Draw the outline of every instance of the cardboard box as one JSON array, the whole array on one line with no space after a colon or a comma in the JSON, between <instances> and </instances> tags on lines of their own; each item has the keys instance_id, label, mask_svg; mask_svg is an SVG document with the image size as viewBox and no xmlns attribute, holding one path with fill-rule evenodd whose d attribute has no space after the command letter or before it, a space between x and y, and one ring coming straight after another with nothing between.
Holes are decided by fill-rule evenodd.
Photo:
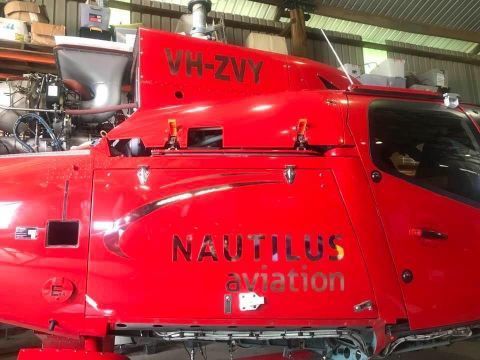
<instances>
[{"instance_id":1,"label":"cardboard box","mask_svg":"<svg viewBox=\"0 0 480 360\"><path fill-rule=\"evenodd\" d=\"M446 88L448 87L448 79L447 74L445 70L437 69L431 69L431 70L422 74L417 75L417 79L419 80L421 84L429 86L433 86L437 87Z\"/></svg>"},{"instance_id":2,"label":"cardboard box","mask_svg":"<svg viewBox=\"0 0 480 360\"><path fill-rule=\"evenodd\" d=\"M61 25L56 25L40 23L33 23L31 27L32 38L31 42L34 44L50 46L55 46L55 36L60 35L65 35L65 26Z\"/></svg>"},{"instance_id":3,"label":"cardboard box","mask_svg":"<svg viewBox=\"0 0 480 360\"><path fill-rule=\"evenodd\" d=\"M6 18L19 20L24 21L28 24L32 24L34 22L39 22L46 23L49 21L46 17L42 12L40 6L35 3L23 1L11 1L5 4L4 11Z\"/></svg>"},{"instance_id":4,"label":"cardboard box","mask_svg":"<svg viewBox=\"0 0 480 360\"><path fill-rule=\"evenodd\" d=\"M27 25L25 22L13 19L0 18L0 39L5 40L24 42L28 42L29 40Z\"/></svg>"},{"instance_id":5,"label":"cardboard box","mask_svg":"<svg viewBox=\"0 0 480 360\"><path fill-rule=\"evenodd\" d=\"M4 10L6 16L16 12L25 12L40 13L40 7L36 3L24 1L11 1L7 3L6 2Z\"/></svg>"},{"instance_id":6,"label":"cardboard box","mask_svg":"<svg viewBox=\"0 0 480 360\"><path fill-rule=\"evenodd\" d=\"M371 74L384 76L389 77L394 77L405 78L405 60L397 59L387 59L377 65L370 73Z\"/></svg>"},{"instance_id":7,"label":"cardboard box","mask_svg":"<svg viewBox=\"0 0 480 360\"><path fill-rule=\"evenodd\" d=\"M286 39L280 36L260 33L252 32L248 36L246 40L246 47L249 48L277 53L282 54L288 55L287 44Z\"/></svg>"},{"instance_id":8,"label":"cardboard box","mask_svg":"<svg viewBox=\"0 0 480 360\"><path fill-rule=\"evenodd\" d=\"M367 85L390 87L406 88L406 79L401 77L391 77L382 75L374 74L362 74L358 79L362 84Z\"/></svg>"}]
</instances>

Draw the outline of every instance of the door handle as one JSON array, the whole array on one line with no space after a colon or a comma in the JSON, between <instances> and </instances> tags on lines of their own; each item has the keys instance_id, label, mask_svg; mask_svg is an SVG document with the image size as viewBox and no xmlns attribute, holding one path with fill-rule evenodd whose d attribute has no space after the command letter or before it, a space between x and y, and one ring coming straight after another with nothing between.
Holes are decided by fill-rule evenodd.
<instances>
[{"instance_id":1,"label":"door handle","mask_svg":"<svg viewBox=\"0 0 480 360\"><path fill-rule=\"evenodd\" d=\"M414 236L429 240L447 240L448 238L448 234L444 233L435 230L420 228L422 229L412 229L410 230L410 234Z\"/></svg>"}]
</instances>

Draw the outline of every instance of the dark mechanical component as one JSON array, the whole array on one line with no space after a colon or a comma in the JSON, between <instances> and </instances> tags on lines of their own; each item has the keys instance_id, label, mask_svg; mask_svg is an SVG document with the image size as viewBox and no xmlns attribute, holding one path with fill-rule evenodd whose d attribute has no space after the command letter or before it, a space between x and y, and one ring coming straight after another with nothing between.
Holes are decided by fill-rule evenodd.
<instances>
[{"instance_id":1,"label":"dark mechanical component","mask_svg":"<svg viewBox=\"0 0 480 360\"><path fill-rule=\"evenodd\" d=\"M194 5L200 5L204 6L207 13L211 11L212 3L210 0L191 0L190 2L189 0L188 7L189 11L192 12L194 7Z\"/></svg>"},{"instance_id":2,"label":"dark mechanical component","mask_svg":"<svg viewBox=\"0 0 480 360\"><path fill-rule=\"evenodd\" d=\"M127 119L129 115L125 109L133 109L135 104L120 105L120 95L113 100L114 102L88 109L84 109L86 96L85 89L74 81L70 80L63 81L55 75L47 74L31 74L20 80L0 83L0 95L3 95L3 99L10 99L9 103L0 103L0 155L10 154L22 152L38 152L67 150L74 146L99 138Z\"/></svg>"},{"instance_id":3,"label":"dark mechanical component","mask_svg":"<svg viewBox=\"0 0 480 360\"><path fill-rule=\"evenodd\" d=\"M127 156L132 157L144 156L146 152L146 149L141 139L139 138L134 138L128 141L126 149Z\"/></svg>"},{"instance_id":4,"label":"dark mechanical component","mask_svg":"<svg viewBox=\"0 0 480 360\"><path fill-rule=\"evenodd\" d=\"M414 278L413 272L412 271L407 269L408 270L403 271L402 275L402 279L404 283L408 284L412 282Z\"/></svg>"},{"instance_id":5,"label":"dark mechanical component","mask_svg":"<svg viewBox=\"0 0 480 360\"><path fill-rule=\"evenodd\" d=\"M45 120L40 116L34 113L29 113L20 117L19 118L13 128L13 134L15 138L24 148L26 152L38 152L40 146L39 141L47 136L50 138L50 146L53 151L62 151L62 141L58 139L53 130ZM34 139L33 146L29 145L24 138L29 136Z\"/></svg>"},{"instance_id":6,"label":"dark mechanical component","mask_svg":"<svg viewBox=\"0 0 480 360\"><path fill-rule=\"evenodd\" d=\"M284 6L285 8L290 9L298 9L298 8L302 9L307 12L312 12L314 11L316 6L314 1L312 0L285 0L284 2L283 0Z\"/></svg>"},{"instance_id":7,"label":"dark mechanical component","mask_svg":"<svg viewBox=\"0 0 480 360\"><path fill-rule=\"evenodd\" d=\"M32 73L17 79L0 83L0 141L0 155L22 152L38 152L67 150L80 145L85 146L93 140L98 139L126 119L134 110L137 104L125 102L133 98L128 85L122 93L122 86L130 80L129 71L132 61L132 53L126 50L113 50L109 48L96 48L84 47L80 49L65 45L60 45L54 48L60 75Z\"/></svg>"},{"instance_id":8,"label":"dark mechanical component","mask_svg":"<svg viewBox=\"0 0 480 360\"><path fill-rule=\"evenodd\" d=\"M57 325L58 325L58 321L57 321L53 319L52 319L50 320L49 321L49 331L54 331Z\"/></svg>"},{"instance_id":9,"label":"dark mechanical component","mask_svg":"<svg viewBox=\"0 0 480 360\"><path fill-rule=\"evenodd\" d=\"M373 182L378 183L382 180L382 174L378 171L376 170L372 172L371 175Z\"/></svg>"}]
</instances>

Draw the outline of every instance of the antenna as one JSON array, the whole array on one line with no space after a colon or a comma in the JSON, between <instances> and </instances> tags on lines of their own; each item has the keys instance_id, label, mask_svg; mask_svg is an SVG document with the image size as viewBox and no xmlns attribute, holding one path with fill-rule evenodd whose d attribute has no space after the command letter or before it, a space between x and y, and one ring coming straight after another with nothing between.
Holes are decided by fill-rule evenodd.
<instances>
[{"instance_id":1,"label":"antenna","mask_svg":"<svg viewBox=\"0 0 480 360\"><path fill-rule=\"evenodd\" d=\"M331 50L336 58L337 61L341 67L343 71L347 77L351 85L354 85L354 83L347 71L343 63L335 50L328 37L324 31L323 29L320 29L323 35Z\"/></svg>"}]
</instances>

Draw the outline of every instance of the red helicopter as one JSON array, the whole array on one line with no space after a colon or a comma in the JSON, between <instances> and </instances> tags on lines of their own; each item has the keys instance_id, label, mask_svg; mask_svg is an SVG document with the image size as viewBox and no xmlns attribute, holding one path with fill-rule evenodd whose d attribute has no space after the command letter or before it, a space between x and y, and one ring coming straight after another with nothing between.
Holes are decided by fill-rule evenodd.
<instances>
[{"instance_id":1,"label":"red helicopter","mask_svg":"<svg viewBox=\"0 0 480 360\"><path fill-rule=\"evenodd\" d=\"M192 347L211 342L225 342L228 346L275 345L312 350L323 359L366 359L472 339L480 335L480 289L476 267L480 251L480 158L479 107L459 105L456 96L402 89L363 86L337 69L310 60L237 47L154 30L139 29L132 71L136 112L87 150L0 156L0 321L37 331L43 339L43 348L21 350L19 360L89 359L127 359L114 351L114 336L136 337L158 342L183 342Z\"/></svg>"}]
</instances>

